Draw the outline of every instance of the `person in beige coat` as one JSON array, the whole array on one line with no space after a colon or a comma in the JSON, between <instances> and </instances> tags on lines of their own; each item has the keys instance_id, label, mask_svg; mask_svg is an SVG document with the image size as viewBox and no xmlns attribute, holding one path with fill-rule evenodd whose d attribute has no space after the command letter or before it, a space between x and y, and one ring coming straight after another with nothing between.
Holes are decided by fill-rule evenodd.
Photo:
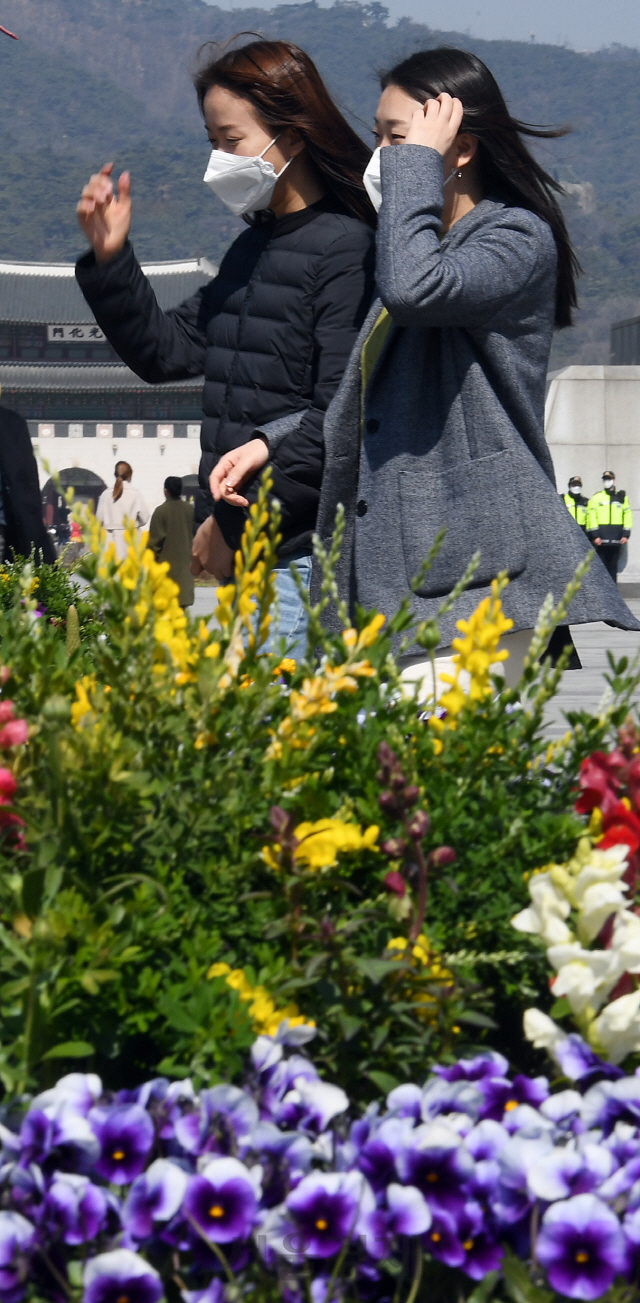
<instances>
[{"instance_id":1,"label":"person in beige coat","mask_svg":"<svg viewBox=\"0 0 640 1303\"><path fill-rule=\"evenodd\" d=\"M115 468L115 482L113 490L105 489L99 498L96 514L97 519L106 529L108 542L114 542L116 553L120 560L124 560L127 554L127 545L124 534L126 523L132 522L139 528L145 526L149 520L149 510L142 496L131 484L133 471L131 466L125 461L119 461Z\"/></svg>"},{"instance_id":2,"label":"person in beige coat","mask_svg":"<svg viewBox=\"0 0 640 1303\"><path fill-rule=\"evenodd\" d=\"M149 544L159 562L169 562L169 575L180 588L179 601L182 607L191 606L194 600L194 579L190 569L192 550L194 511L193 504L182 500L182 478L172 475L165 480L164 487L166 501L153 512L150 525Z\"/></svg>"}]
</instances>

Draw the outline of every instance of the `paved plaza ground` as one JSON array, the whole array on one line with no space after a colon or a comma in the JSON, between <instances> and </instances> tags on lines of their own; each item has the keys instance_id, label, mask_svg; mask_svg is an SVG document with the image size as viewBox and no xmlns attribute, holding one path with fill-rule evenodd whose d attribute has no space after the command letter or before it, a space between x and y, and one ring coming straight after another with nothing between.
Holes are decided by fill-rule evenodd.
<instances>
[{"instance_id":1,"label":"paved plaza ground","mask_svg":"<svg viewBox=\"0 0 640 1303\"><path fill-rule=\"evenodd\" d=\"M602 622L573 626L572 634L583 665L582 671L570 671L565 674L558 694L547 710L547 722L550 739L560 736L567 730L563 712L582 708L595 711L606 689L604 675L608 667L607 654L608 649L618 658L626 654L631 659L640 652L640 633L625 632L610 628ZM216 603L214 585L196 588L194 605L191 609L194 615L208 616L212 613ZM640 585L621 585L621 590L633 613L640 619Z\"/></svg>"}]
</instances>

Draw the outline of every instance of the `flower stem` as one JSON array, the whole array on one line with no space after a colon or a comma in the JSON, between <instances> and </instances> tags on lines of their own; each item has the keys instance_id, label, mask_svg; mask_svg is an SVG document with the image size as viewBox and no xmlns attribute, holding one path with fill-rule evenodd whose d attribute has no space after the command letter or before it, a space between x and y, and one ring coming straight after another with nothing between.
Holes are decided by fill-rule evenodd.
<instances>
[{"instance_id":1,"label":"flower stem","mask_svg":"<svg viewBox=\"0 0 640 1303\"><path fill-rule=\"evenodd\" d=\"M416 1250L414 1273L410 1290L405 1303L414 1303L421 1282L423 1267L423 1250L421 1244L417 1243Z\"/></svg>"},{"instance_id":2,"label":"flower stem","mask_svg":"<svg viewBox=\"0 0 640 1303\"><path fill-rule=\"evenodd\" d=\"M425 917L427 901L428 870L420 839L412 839L415 856L419 868L418 889L418 899L416 912L409 936L410 942L415 942L421 932Z\"/></svg>"},{"instance_id":3,"label":"flower stem","mask_svg":"<svg viewBox=\"0 0 640 1303\"><path fill-rule=\"evenodd\" d=\"M229 1266L228 1262L225 1255L216 1242L209 1238L190 1213L186 1212L187 1219L193 1228L203 1241L214 1253L220 1262L224 1270L230 1284L235 1285L235 1277Z\"/></svg>"}]
</instances>

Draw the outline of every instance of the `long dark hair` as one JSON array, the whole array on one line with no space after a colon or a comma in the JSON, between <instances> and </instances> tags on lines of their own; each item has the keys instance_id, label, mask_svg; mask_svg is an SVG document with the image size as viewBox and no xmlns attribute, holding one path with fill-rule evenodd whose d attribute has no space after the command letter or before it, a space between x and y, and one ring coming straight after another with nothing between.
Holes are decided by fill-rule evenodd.
<instances>
[{"instance_id":1,"label":"long dark hair","mask_svg":"<svg viewBox=\"0 0 640 1303\"><path fill-rule=\"evenodd\" d=\"M461 100L464 110L461 131L467 131L479 140L478 155L481 185L484 194L501 200L511 206L520 206L534 212L550 226L557 246L558 264L556 291L556 326L564 327L572 324L572 310L577 306L576 277L581 269L572 247L557 196L563 189L539 164L528 149L522 136L551 140L566 134L568 128L541 128L524 123L511 116L495 79L484 63L474 54L459 49L442 47L413 54L381 77L382 89L392 84L422 103L443 93L447 93Z\"/></svg>"},{"instance_id":2,"label":"long dark hair","mask_svg":"<svg viewBox=\"0 0 640 1303\"><path fill-rule=\"evenodd\" d=\"M133 472L130 464L125 461L120 461L116 463L115 472L115 482L112 495L114 501L118 501L123 493L124 483L131 481Z\"/></svg>"},{"instance_id":3,"label":"long dark hair","mask_svg":"<svg viewBox=\"0 0 640 1303\"><path fill-rule=\"evenodd\" d=\"M294 128L303 140L309 157L327 189L347 212L373 227L376 223L375 213L363 185L362 176L372 152L347 122L331 98L312 60L302 49L287 41L258 39L232 49L211 43L203 48L210 56L197 72L194 81L200 109L203 113L206 94L213 86L221 86L249 102L261 120L273 131Z\"/></svg>"}]
</instances>

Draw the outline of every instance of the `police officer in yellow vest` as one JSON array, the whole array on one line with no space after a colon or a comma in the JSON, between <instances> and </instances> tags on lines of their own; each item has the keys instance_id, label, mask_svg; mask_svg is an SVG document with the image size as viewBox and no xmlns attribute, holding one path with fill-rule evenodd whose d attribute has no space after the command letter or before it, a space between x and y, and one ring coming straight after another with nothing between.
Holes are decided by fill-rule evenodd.
<instances>
[{"instance_id":1,"label":"police officer in yellow vest","mask_svg":"<svg viewBox=\"0 0 640 1303\"><path fill-rule=\"evenodd\" d=\"M589 501L587 511L587 529L588 535L611 576L616 582L621 547L626 545L631 532L633 518L628 498L624 490L616 490L614 473L606 470L603 475L603 490L594 495Z\"/></svg>"},{"instance_id":2,"label":"police officer in yellow vest","mask_svg":"<svg viewBox=\"0 0 640 1303\"><path fill-rule=\"evenodd\" d=\"M587 517L588 499L582 495L582 481L580 477L575 475L570 478L568 485L568 491L563 495L563 499L566 506L570 513L580 526L586 531L587 525Z\"/></svg>"}]
</instances>

